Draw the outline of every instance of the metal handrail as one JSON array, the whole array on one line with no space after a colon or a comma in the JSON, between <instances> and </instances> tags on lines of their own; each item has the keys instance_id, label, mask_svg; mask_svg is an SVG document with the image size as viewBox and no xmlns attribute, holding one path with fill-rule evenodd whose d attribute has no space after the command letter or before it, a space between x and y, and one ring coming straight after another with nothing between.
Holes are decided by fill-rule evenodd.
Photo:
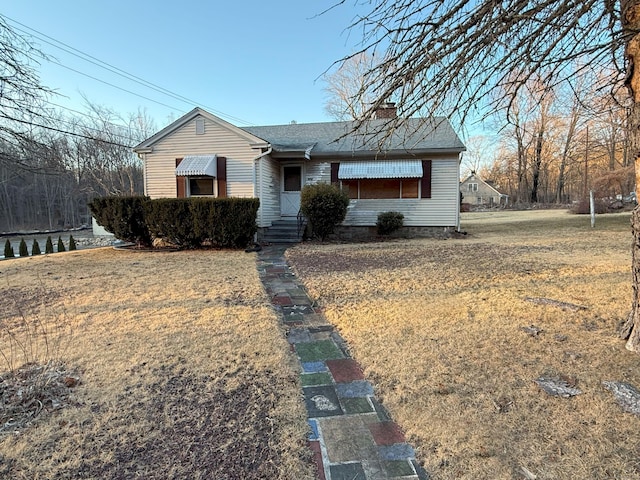
<instances>
[{"instance_id":1,"label":"metal handrail","mask_svg":"<svg viewBox=\"0 0 640 480\"><path fill-rule=\"evenodd\" d=\"M306 223L305 220L306 220L300 208L297 214L297 237L299 238L301 237L301 233Z\"/></svg>"}]
</instances>

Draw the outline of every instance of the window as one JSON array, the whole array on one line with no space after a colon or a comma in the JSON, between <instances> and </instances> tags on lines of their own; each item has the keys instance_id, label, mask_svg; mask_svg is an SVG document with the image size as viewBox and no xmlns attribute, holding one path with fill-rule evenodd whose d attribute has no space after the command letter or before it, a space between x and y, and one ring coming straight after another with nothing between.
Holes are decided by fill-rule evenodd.
<instances>
[{"instance_id":1,"label":"window","mask_svg":"<svg viewBox=\"0 0 640 480\"><path fill-rule=\"evenodd\" d=\"M419 179L361 179L359 180L342 180L341 184L343 190L347 191L350 199L396 199L419 198Z\"/></svg>"},{"instance_id":2,"label":"window","mask_svg":"<svg viewBox=\"0 0 640 480\"><path fill-rule=\"evenodd\" d=\"M214 196L214 179L210 177L188 177L189 185L189 190L190 196Z\"/></svg>"},{"instance_id":3,"label":"window","mask_svg":"<svg viewBox=\"0 0 640 480\"><path fill-rule=\"evenodd\" d=\"M469 183L468 186L468 192L477 192L478 190L478 184L476 183Z\"/></svg>"}]
</instances>

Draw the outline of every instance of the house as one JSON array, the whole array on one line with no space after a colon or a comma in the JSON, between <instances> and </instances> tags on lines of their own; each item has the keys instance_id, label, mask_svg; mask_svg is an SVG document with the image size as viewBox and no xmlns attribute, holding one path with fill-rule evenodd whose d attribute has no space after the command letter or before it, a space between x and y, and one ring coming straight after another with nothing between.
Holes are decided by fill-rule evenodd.
<instances>
[{"instance_id":1,"label":"house","mask_svg":"<svg viewBox=\"0 0 640 480\"><path fill-rule=\"evenodd\" d=\"M508 202L508 195L500 193L490 182L485 181L479 177L475 171L472 171L470 175L461 183L460 190L463 196L463 202L474 205L482 205L491 207L496 206L507 206Z\"/></svg>"},{"instance_id":2,"label":"house","mask_svg":"<svg viewBox=\"0 0 640 480\"><path fill-rule=\"evenodd\" d=\"M303 185L321 182L334 183L347 190L351 199L346 218L341 227L343 233L359 234L371 232L381 211L398 211L404 214L406 230L416 235L431 235L455 230L459 224L459 172L460 156L464 146L445 118L426 119L412 118L393 131L384 128L388 121L381 118L368 121L356 134L353 130L354 122L333 122L269 126L237 127L198 107L133 148L144 162L144 193L152 198L198 196L231 197L256 197L261 200L257 221L260 235L266 235L288 221L295 223L300 207L300 193Z\"/></svg>"}]
</instances>

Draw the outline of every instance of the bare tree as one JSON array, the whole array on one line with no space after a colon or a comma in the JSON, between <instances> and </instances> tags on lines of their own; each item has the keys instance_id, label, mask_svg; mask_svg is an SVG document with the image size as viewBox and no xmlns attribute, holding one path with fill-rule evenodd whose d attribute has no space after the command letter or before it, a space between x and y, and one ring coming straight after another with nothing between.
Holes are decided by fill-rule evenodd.
<instances>
[{"instance_id":1,"label":"bare tree","mask_svg":"<svg viewBox=\"0 0 640 480\"><path fill-rule=\"evenodd\" d=\"M373 100L373 95L368 91L364 80L366 75L374 65L373 57L364 52L362 52L343 60L336 70L323 76L326 85L323 90L327 93L325 109L329 116L339 121L359 119L366 112Z\"/></svg>"},{"instance_id":2,"label":"bare tree","mask_svg":"<svg viewBox=\"0 0 640 480\"><path fill-rule=\"evenodd\" d=\"M11 28L0 14L0 138L4 145L11 144L15 145L27 141L31 141L29 134L29 128L33 121L42 117L40 105L41 100L53 92L42 85L34 66L46 56L26 37L21 35ZM0 161L10 161L14 160L0 152Z\"/></svg>"},{"instance_id":3,"label":"bare tree","mask_svg":"<svg viewBox=\"0 0 640 480\"><path fill-rule=\"evenodd\" d=\"M365 76L365 84L375 97L363 119L389 99L396 100L401 114L396 124L417 113L442 114L462 123L467 119L500 108L492 96L497 89L508 94L507 98L514 98L529 79L539 76L545 86L575 82L582 74L611 69L616 73L608 80L611 90L627 87L629 100L628 139L630 154L636 164L636 189L640 189L640 66L640 0L506 0L382 0L372 3L370 12L355 19L350 28L363 34L361 49L381 59ZM627 349L640 352L640 208L635 209L632 222L635 240L633 250L633 304L626 330L628 336ZM568 67L576 62L582 66L578 71ZM514 71L520 72L515 78L510 73Z\"/></svg>"}]
</instances>

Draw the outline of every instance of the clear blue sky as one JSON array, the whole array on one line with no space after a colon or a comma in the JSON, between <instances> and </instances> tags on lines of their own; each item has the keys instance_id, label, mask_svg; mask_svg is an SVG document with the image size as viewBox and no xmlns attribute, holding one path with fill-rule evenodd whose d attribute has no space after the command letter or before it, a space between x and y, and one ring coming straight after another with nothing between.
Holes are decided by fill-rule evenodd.
<instances>
[{"instance_id":1,"label":"clear blue sky","mask_svg":"<svg viewBox=\"0 0 640 480\"><path fill-rule=\"evenodd\" d=\"M181 2L160 0L113 0L108 2L59 0L4 1L0 10L11 26L40 37L34 41L54 60L43 62L38 68L42 82L62 95L52 101L71 108L83 110L83 95L92 102L112 108L126 116L141 108L146 109L159 128L196 106L200 106L237 125L262 125L327 121L324 106L326 95L321 75L335 61L357 49L360 37L347 29L357 12L352 0L320 15L338 0L185 0ZM186 102L163 94L112 73L57 47L78 50L108 64L191 100ZM150 99L144 99L88 77L97 78Z\"/></svg>"}]
</instances>

